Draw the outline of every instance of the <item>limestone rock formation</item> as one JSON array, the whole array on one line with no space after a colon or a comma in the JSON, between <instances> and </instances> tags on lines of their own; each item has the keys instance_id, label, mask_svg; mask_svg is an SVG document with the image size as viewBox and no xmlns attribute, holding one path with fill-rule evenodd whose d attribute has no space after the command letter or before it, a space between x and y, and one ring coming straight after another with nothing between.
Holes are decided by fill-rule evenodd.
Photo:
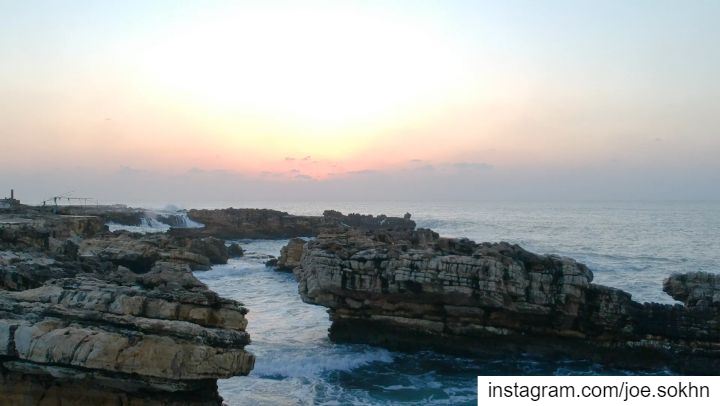
<instances>
[{"instance_id":1,"label":"limestone rock formation","mask_svg":"<svg viewBox=\"0 0 720 406\"><path fill-rule=\"evenodd\" d=\"M669 366L679 371L716 374L720 369L720 310L717 306L717 277L709 275L675 276L666 283L666 290L690 305L677 306L635 302L623 291L591 283L593 276L586 266L568 258L537 255L507 243L477 244L469 240L441 238L429 230L415 230L403 233L349 231L322 234L305 244L300 266L293 270L299 282L299 293L304 301L328 307L332 324L330 335L333 340L366 342L402 349L431 347L439 350L474 354L509 350L514 353L526 351L578 356L624 367L645 368Z\"/></svg>"},{"instance_id":2,"label":"limestone rock formation","mask_svg":"<svg viewBox=\"0 0 720 406\"><path fill-rule=\"evenodd\" d=\"M219 210L188 210L188 216L191 220L203 224L204 228L194 229L173 229L172 231L175 235L186 236L212 236L225 239L238 239L242 238L265 239L289 238L298 236L313 235L322 221L322 217L302 216L295 216L281 211L265 209L239 209L230 208Z\"/></svg>"},{"instance_id":3,"label":"limestone rock formation","mask_svg":"<svg viewBox=\"0 0 720 406\"><path fill-rule=\"evenodd\" d=\"M63 245L66 240L92 237L106 231L106 227L100 218L92 216L61 216L32 214L27 216L11 215L0 216L0 245L16 245L26 249L56 250Z\"/></svg>"},{"instance_id":4,"label":"limestone rock formation","mask_svg":"<svg viewBox=\"0 0 720 406\"><path fill-rule=\"evenodd\" d=\"M300 265L300 262L306 240L299 238L294 238L289 240L288 244L282 248L276 264L276 269L280 271L291 271L296 267Z\"/></svg>"},{"instance_id":5,"label":"limestone rock formation","mask_svg":"<svg viewBox=\"0 0 720 406\"><path fill-rule=\"evenodd\" d=\"M221 298L192 276L191 267L227 261L228 253L223 241L211 237L196 239L102 231L102 220L48 215L39 218L0 222L0 404L43 404L48 398L59 404L220 405L216 379L249 374L255 358L243 348L251 341L246 331L246 309L238 302Z\"/></svg>"},{"instance_id":6,"label":"limestone rock formation","mask_svg":"<svg viewBox=\"0 0 720 406\"><path fill-rule=\"evenodd\" d=\"M689 307L698 308L711 307L720 308L720 275L703 272L693 272L691 273L673 275L664 281L664 291L669 294L673 298L682 302Z\"/></svg>"},{"instance_id":7,"label":"limestone rock formation","mask_svg":"<svg viewBox=\"0 0 720 406\"><path fill-rule=\"evenodd\" d=\"M407 216L402 218L396 217L364 215L353 213L346 215L334 210L326 210L322 216L303 216L291 215L285 212L267 209L239 209L230 208L217 210L188 210L188 217L193 221L203 224L203 228L181 229L172 229L171 234L184 237L212 236L225 239L240 239L244 238L261 239L283 239L297 237L311 237L330 229L353 229L365 231L383 231L393 233L401 233L413 230L416 224Z\"/></svg>"},{"instance_id":8,"label":"limestone rock formation","mask_svg":"<svg viewBox=\"0 0 720 406\"><path fill-rule=\"evenodd\" d=\"M191 252L206 256L212 264L222 264L227 263L229 256L228 250L223 240L213 237L204 237L206 238L192 239L186 242L187 249Z\"/></svg>"},{"instance_id":9,"label":"limestone rock formation","mask_svg":"<svg viewBox=\"0 0 720 406\"><path fill-rule=\"evenodd\" d=\"M118 231L93 238L84 239L79 245L79 256L95 256L129 268L137 272L147 272L156 261L161 260L188 264L194 270L208 270L212 264L220 264L227 263L228 253L223 241L213 237L193 238L179 238L160 233L148 234L136 234L125 231Z\"/></svg>"},{"instance_id":10,"label":"limestone rock formation","mask_svg":"<svg viewBox=\"0 0 720 406\"><path fill-rule=\"evenodd\" d=\"M385 215L380 215L376 216L353 213L346 215L334 210L326 210L323 214L324 224L337 225L359 231L383 231L393 233L405 233L410 232L414 229L416 225L414 221L410 220L410 214L406 213L402 218L396 217L389 217Z\"/></svg>"},{"instance_id":11,"label":"limestone rock formation","mask_svg":"<svg viewBox=\"0 0 720 406\"><path fill-rule=\"evenodd\" d=\"M124 205L103 205L101 206L65 206L55 209L59 214L70 215L92 216L100 218L103 223L112 223L120 225L133 226L141 226L145 220L146 222L148 217L146 210L142 209L128 207Z\"/></svg>"}]
</instances>

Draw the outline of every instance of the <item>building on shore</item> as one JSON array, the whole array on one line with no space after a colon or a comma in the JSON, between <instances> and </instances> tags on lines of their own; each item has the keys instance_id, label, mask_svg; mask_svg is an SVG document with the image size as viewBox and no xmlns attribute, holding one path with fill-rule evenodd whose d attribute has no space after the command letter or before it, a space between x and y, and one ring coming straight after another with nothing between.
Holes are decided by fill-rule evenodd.
<instances>
[{"instance_id":1,"label":"building on shore","mask_svg":"<svg viewBox=\"0 0 720 406\"><path fill-rule=\"evenodd\" d=\"M0 199L0 209L12 209L17 207L20 205L20 201L14 198L14 191L15 190L11 189L9 198Z\"/></svg>"}]
</instances>

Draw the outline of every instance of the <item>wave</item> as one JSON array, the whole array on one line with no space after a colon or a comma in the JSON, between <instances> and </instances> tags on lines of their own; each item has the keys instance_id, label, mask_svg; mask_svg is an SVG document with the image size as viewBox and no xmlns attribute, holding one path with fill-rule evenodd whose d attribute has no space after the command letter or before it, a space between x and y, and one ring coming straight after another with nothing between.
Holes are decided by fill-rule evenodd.
<instances>
[{"instance_id":1,"label":"wave","mask_svg":"<svg viewBox=\"0 0 720 406\"><path fill-rule=\"evenodd\" d=\"M115 223L111 222L106 223L106 224L111 232L119 230L124 230L132 232L145 234L148 233L160 233L168 231L170 228L170 226L150 218L141 218L140 225L135 226L125 225Z\"/></svg>"},{"instance_id":2,"label":"wave","mask_svg":"<svg viewBox=\"0 0 720 406\"><path fill-rule=\"evenodd\" d=\"M392 363L394 358L391 352L383 349L368 347L364 349L359 349L354 346L334 346L322 348L308 348L300 352L296 347L290 351L283 349L275 350L265 354L257 359L252 375L264 377L291 377L316 378L325 373L333 371L349 371L375 362L386 363Z\"/></svg>"},{"instance_id":3,"label":"wave","mask_svg":"<svg viewBox=\"0 0 720 406\"><path fill-rule=\"evenodd\" d=\"M147 210L139 220L140 225L125 225L112 222L105 223L111 231L123 230L140 233L152 233L165 232L172 228L202 228L204 225L189 218L186 211L153 211Z\"/></svg>"}]
</instances>

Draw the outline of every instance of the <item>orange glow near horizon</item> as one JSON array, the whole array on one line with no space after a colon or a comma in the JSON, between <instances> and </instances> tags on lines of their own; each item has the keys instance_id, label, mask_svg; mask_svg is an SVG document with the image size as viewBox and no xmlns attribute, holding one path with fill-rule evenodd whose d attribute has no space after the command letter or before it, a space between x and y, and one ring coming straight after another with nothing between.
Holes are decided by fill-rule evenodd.
<instances>
[{"instance_id":1,"label":"orange glow near horizon","mask_svg":"<svg viewBox=\"0 0 720 406\"><path fill-rule=\"evenodd\" d=\"M80 167L109 172L123 167L180 174L194 168L262 177L329 179L354 171L387 170L453 163L484 163L498 168L608 166L620 161L629 166L660 165L677 168L687 162L715 165L719 139L706 129L715 127L718 98L708 92L708 72L716 72L707 47L689 37L666 38L662 42L671 52L658 52L656 45L666 23L640 27L634 18L618 21L612 30L594 21L594 11L583 7L544 8L436 3L380 5L327 2L258 4L219 1L204 5L192 3L121 5L45 5L41 8L14 4L24 18L4 18L8 34L0 39L0 92L0 120L3 133L0 170L35 170ZM655 14L623 5L628 16L639 13L658 22L674 21L675 13ZM683 55L682 61L704 58L704 63L678 63L673 55Z\"/></svg>"},{"instance_id":2,"label":"orange glow near horizon","mask_svg":"<svg viewBox=\"0 0 720 406\"><path fill-rule=\"evenodd\" d=\"M398 160L409 159L401 153L378 160L373 152L389 138L397 138L399 129L416 127L427 112L439 107L466 91L469 75L453 45L438 35L408 23L393 23L373 15L339 11L332 12L251 10L196 18L191 26L171 27L148 41L142 58L138 58L137 75L154 97L194 121L203 132L204 146L218 153L214 155L195 154L197 165L243 171L280 171L291 165L284 159L311 156L315 165L302 168L304 174L319 178L327 177L340 162L347 171L398 164ZM432 151L413 150L412 154L432 155Z\"/></svg>"}]
</instances>

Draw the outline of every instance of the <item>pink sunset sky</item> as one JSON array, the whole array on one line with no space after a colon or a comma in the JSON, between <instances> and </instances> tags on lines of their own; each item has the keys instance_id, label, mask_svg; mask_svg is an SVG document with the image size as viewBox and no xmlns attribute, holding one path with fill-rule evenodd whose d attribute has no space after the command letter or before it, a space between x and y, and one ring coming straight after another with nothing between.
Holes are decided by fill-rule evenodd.
<instances>
[{"instance_id":1,"label":"pink sunset sky","mask_svg":"<svg viewBox=\"0 0 720 406\"><path fill-rule=\"evenodd\" d=\"M151 2L22 2L0 2L0 188L14 188L31 202L69 190L107 202L126 198L175 201L193 201L192 188L213 199L259 198L454 199L720 199L720 89L719 4L715 2L644 1L632 2L393 2Z\"/></svg>"}]
</instances>

